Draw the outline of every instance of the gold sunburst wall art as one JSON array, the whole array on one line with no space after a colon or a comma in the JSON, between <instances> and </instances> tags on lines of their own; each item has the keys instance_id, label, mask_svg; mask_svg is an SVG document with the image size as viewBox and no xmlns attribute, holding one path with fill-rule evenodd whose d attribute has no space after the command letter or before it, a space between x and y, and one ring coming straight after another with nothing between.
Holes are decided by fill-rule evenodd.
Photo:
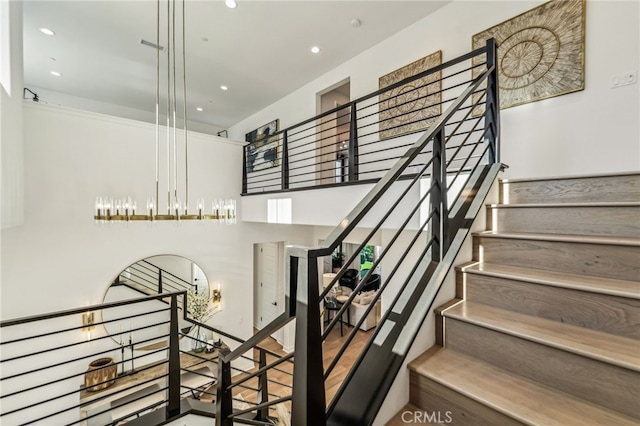
<instances>
[{"instance_id":1,"label":"gold sunburst wall art","mask_svg":"<svg viewBox=\"0 0 640 426\"><path fill-rule=\"evenodd\" d=\"M429 127L441 113L441 72L438 71L380 94L379 100L380 140L420 131ZM379 78L379 88L382 89L441 64L442 60L442 52L438 51L416 61Z\"/></svg>"},{"instance_id":2,"label":"gold sunburst wall art","mask_svg":"<svg viewBox=\"0 0 640 426\"><path fill-rule=\"evenodd\" d=\"M498 58L500 101L502 109L579 91L584 89L585 11L585 0L553 0L472 36L472 45L474 49L484 46L487 39L493 37L498 45ZM474 65L484 60L484 56L474 58ZM482 71L474 69L474 77Z\"/></svg>"}]
</instances>

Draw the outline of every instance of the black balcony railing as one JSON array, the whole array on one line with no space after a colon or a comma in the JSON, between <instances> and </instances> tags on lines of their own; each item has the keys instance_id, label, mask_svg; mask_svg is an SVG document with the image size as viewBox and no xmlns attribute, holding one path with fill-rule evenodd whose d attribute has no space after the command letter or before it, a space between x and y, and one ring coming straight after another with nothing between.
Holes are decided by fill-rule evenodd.
<instances>
[{"instance_id":1,"label":"black balcony railing","mask_svg":"<svg viewBox=\"0 0 640 426\"><path fill-rule=\"evenodd\" d=\"M447 62L395 83L307 120L286 128L256 142L246 145L244 150L243 195L286 191L360 183L375 183L393 166L430 126L438 120L444 110L457 98L461 87L466 87L480 71L487 67L483 60L469 61L470 54ZM404 171L404 177L414 174L415 165ZM478 104L478 109L484 108L484 104L492 99L483 98ZM479 135L484 129L478 128L465 130ZM457 159L459 169L462 159ZM456 147L446 147L451 150Z\"/></svg>"}]
</instances>

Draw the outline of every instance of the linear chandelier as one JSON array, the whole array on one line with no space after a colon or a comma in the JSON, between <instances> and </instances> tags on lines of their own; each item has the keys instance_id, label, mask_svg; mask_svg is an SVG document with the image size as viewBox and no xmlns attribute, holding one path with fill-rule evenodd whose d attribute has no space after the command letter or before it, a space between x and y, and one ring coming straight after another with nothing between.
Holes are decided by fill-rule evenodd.
<instances>
[{"instance_id":1,"label":"linear chandelier","mask_svg":"<svg viewBox=\"0 0 640 426\"><path fill-rule=\"evenodd\" d=\"M160 213L160 96L160 52L165 50L160 45L160 0L156 1L156 46L156 64L155 175L155 197L149 198L143 211L139 211L136 202L129 197L119 198L107 197L96 197L94 219L99 222L118 221L162 221L207 220L229 224L236 223L236 199L216 199L212 201L210 214L205 211L205 202L203 198L197 199L195 211L189 211L188 141L186 84L185 7L186 0L182 0L182 65L183 129L185 163L184 168L185 183L184 192L184 202L180 199L178 191L178 170L177 151L178 147L177 108L176 38L176 0L167 0L167 59L166 76L167 80L166 109L166 150L167 166L166 213ZM152 45L147 42L142 44Z\"/></svg>"}]
</instances>

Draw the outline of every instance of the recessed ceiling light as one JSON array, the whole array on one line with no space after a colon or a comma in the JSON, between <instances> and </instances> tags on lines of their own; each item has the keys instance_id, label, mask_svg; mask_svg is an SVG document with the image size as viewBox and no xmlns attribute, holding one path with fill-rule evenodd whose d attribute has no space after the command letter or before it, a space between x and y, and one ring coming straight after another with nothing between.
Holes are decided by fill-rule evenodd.
<instances>
[{"instance_id":1,"label":"recessed ceiling light","mask_svg":"<svg viewBox=\"0 0 640 426\"><path fill-rule=\"evenodd\" d=\"M200 112L204 111L203 110L203 108L199 107L197 107L196 110Z\"/></svg>"},{"instance_id":2,"label":"recessed ceiling light","mask_svg":"<svg viewBox=\"0 0 640 426\"><path fill-rule=\"evenodd\" d=\"M55 32L50 29L44 27L39 29L41 32L47 35L51 36L55 35Z\"/></svg>"},{"instance_id":3,"label":"recessed ceiling light","mask_svg":"<svg viewBox=\"0 0 640 426\"><path fill-rule=\"evenodd\" d=\"M225 91L228 90L228 87L224 85L223 85L219 87L221 88L220 89Z\"/></svg>"},{"instance_id":4,"label":"recessed ceiling light","mask_svg":"<svg viewBox=\"0 0 640 426\"><path fill-rule=\"evenodd\" d=\"M50 71L51 74L57 77L59 77L62 75L59 72L55 71Z\"/></svg>"},{"instance_id":5,"label":"recessed ceiling light","mask_svg":"<svg viewBox=\"0 0 640 426\"><path fill-rule=\"evenodd\" d=\"M311 52L315 54L319 53L320 52L320 48L316 46L315 46L311 48Z\"/></svg>"},{"instance_id":6,"label":"recessed ceiling light","mask_svg":"<svg viewBox=\"0 0 640 426\"><path fill-rule=\"evenodd\" d=\"M228 8L232 8L232 9L237 7L237 4L235 0L225 0L225 4Z\"/></svg>"}]
</instances>

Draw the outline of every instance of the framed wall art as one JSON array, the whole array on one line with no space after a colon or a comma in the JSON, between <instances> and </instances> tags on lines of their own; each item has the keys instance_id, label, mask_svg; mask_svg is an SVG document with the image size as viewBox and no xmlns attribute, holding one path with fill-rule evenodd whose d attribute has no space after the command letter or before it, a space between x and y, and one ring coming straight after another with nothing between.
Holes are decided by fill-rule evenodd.
<instances>
[{"instance_id":1,"label":"framed wall art","mask_svg":"<svg viewBox=\"0 0 640 426\"><path fill-rule=\"evenodd\" d=\"M484 46L487 39L493 37L498 45L498 54L500 103L502 109L579 91L584 89L585 33L585 0L553 0L472 36L472 45L474 49ZM474 65L480 63L485 56L474 58ZM481 71L474 69L474 78Z\"/></svg>"},{"instance_id":2,"label":"framed wall art","mask_svg":"<svg viewBox=\"0 0 640 426\"><path fill-rule=\"evenodd\" d=\"M441 113L441 72L439 71L382 93L379 97L379 119L380 139L386 139L423 130L429 127ZM442 52L438 51L379 78L379 88L382 89L441 64L442 60Z\"/></svg>"},{"instance_id":3,"label":"framed wall art","mask_svg":"<svg viewBox=\"0 0 640 426\"><path fill-rule=\"evenodd\" d=\"M247 172L254 172L278 166L280 159L280 136L275 134L280 130L278 118L250 132L245 135L245 141L249 142L247 150Z\"/></svg>"}]
</instances>

